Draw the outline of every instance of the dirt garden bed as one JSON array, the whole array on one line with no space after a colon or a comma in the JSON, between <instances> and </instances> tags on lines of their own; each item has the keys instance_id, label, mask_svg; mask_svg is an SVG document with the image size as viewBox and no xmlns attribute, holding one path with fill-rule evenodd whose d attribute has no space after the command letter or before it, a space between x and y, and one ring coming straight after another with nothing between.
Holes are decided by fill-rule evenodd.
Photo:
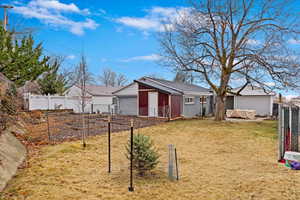
<instances>
[{"instance_id":1,"label":"dirt garden bed","mask_svg":"<svg viewBox=\"0 0 300 200\"><path fill-rule=\"evenodd\" d=\"M27 119L27 128L28 132L26 135L26 140L36 144L53 143L81 139L83 130L88 137L97 135L106 134L108 130L108 115L92 114L87 114L83 115L79 114L75 114L70 112L53 112L48 114L48 117L46 112L37 114L37 112L29 113L31 117ZM125 116L115 115L111 117L111 132L118 132L130 129L130 120L133 119L134 121L134 129L141 128L156 125L166 121L165 119L142 118L130 116Z\"/></svg>"}]
</instances>

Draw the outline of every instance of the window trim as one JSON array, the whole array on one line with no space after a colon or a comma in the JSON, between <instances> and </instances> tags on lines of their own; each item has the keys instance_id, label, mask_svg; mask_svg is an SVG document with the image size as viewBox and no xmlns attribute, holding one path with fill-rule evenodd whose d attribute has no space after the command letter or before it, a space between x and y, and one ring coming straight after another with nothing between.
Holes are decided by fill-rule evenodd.
<instances>
[{"instance_id":1,"label":"window trim","mask_svg":"<svg viewBox=\"0 0 300 200\"><path fill-rule=\"evenodd\" d=\"M207 100L208 96L200 96L200 101L199 99L200 104L206 104L207 102ZM204 100L206 101L202 102L202 98L206 99Z\"/></svg>"},{"instance_id":2,"label":"window trim","mask_svg":"<svg viewBox=\"0 0 300 200\"><path fill-rule=\"evenodd\" d=\"M195 97L193 96L185 96L184 99L184 103L187 104L195 104ZM186 99L192 99L192 101L188 102L187 103Z\"/></svg>"}]
</instances>

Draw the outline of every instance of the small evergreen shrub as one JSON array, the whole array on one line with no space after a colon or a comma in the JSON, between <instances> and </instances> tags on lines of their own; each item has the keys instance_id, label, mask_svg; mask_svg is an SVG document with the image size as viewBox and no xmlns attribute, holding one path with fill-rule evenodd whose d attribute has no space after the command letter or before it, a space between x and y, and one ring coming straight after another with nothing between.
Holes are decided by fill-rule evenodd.
<instances>
[{"instance_id":1,"label":"small evergreen shrub","mask_svg":"<svg viewBox=\"0 0 300 200\"><path fill-rule=\"evenodd\" d=\"M146 172L151 170L155 168L159 162L159 155L153 144L153 141L149 138L151 137L140 134L136 134L133 138L133 168L137 170L140 176L143 176ZM130 155L131 149L130 138L129 140L126 147L127 152L126 156L129 161L130 159Z\"/></svg>"}]
</instances>

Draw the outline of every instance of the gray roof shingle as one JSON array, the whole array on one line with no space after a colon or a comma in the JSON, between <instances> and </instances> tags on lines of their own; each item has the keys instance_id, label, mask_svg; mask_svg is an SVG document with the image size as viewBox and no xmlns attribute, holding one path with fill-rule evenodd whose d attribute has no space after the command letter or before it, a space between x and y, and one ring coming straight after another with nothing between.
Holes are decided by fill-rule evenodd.
<instances>
[{"instance_id":1,"label":"gray roof shingle","mask_svg":"<svg viewBox=\"0 0 300 200\"><path fill-rule=\"evenodd\" d=\"M147 77L144 77L135 81L143 84L151 86L169 93L172 94L193 94L206 93L210 93L210 90L200 86L196 85L183 83L171 81L160 79Z\"/></svg>"}]
</instances>

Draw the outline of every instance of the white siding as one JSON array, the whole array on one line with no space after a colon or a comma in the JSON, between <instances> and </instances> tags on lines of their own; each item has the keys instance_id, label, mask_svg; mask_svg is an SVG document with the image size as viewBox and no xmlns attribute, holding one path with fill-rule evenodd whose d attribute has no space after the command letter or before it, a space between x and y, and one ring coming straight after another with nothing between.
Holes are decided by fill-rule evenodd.
<instances>
[{"instance_id":1,"label":"white siding","mask_svg":"<svg viewBox=\"0 0 300 200\"><path fill-rule=\"evenodd\" d=\"M92 103L95 104L112 104L113 102L113 97L111 96L93 96L92 99Z\"/></svg>"},{"instance_id":2,"label":"white siding","mask_svg":"<svg viewBox=\"0 0 300 200\"><path fill-rule=\"evenodd\" d=\"M76 97L62 96L53 96L33 95L29 95L28 100L29 106L29 110L46 110L65 109L73 109L75 113L76 112L81 112L81 103L80 98ZM86 108L90 107L90 105L87 105Z\"/></svg>"},{"instance_id":3,"label":"white siding","mask_svg":"<svg viewBox=\"0 0 300 200\"><path fill-rule=\"evenodd\" d=\"M273 100L272 96L235 96L234 99L234 109L240 109L255 110L257 115L263 116L267 116L272 115L272 108Z\"/></svg>"},{"instance_id":4,"label":"white siding","mask_svg":"<svg viewBox=\"0 0 300 200\"><path fill-rule=\"evenodd\" d=\"M81 98L78 96L53 96L33 95L29 95L28 98L28 106L29 110L46 110L67 109L71 109L75 112L79 113L82 109L81 104ZM112 97L110 96L107 96L103 97L95 97L86 99L85 106L85 112L91 112L93 107L93 112L114 112L114 106L112 106Z\"/></svg>"},{"instance_id":5,"label":"white siding","mask_svg":"<svg viewBox=\"0 0 300 200\"><path fill-rule=\"evenodd\" d=\"M115 93L116 96L137 96L138 92L138 85L137 83L133 83L128 86Z\"/></svg>"}]
</instances>

